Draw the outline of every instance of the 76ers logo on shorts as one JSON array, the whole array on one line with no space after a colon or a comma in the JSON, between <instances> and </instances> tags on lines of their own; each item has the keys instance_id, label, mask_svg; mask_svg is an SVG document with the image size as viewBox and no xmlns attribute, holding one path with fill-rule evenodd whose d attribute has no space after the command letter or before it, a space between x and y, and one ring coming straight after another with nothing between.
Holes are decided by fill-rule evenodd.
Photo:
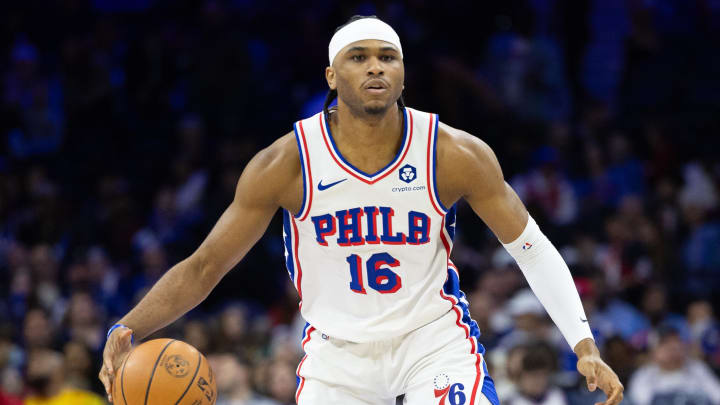
<instances>
[{"instance_id":1,"label":"76ers logo on shorts","mask_svg":"<svg viewBox=\"0 0 720 405\"><path fill-rule=\"evenodd\" d=\"M409 183L413 181L417 176L416 172L416 168L408 164L405 165L399 169L399 176L400 180L405 181L403 182Z\"/></svg>"},{"instance_id":2,"label":"76ers logo on shorts","mask_svg":"<svg viewBox=\"0 0 720 405\"><path fill-rule=\"evenodd\" d=\"M450 378L445 374L440 374L434 378L434 389L435 398L440 398L438 405L464 405L466 402L466 397L463 391L464 389L464 385L460 383L450 384Z\"/></svg>"}]
</instances>

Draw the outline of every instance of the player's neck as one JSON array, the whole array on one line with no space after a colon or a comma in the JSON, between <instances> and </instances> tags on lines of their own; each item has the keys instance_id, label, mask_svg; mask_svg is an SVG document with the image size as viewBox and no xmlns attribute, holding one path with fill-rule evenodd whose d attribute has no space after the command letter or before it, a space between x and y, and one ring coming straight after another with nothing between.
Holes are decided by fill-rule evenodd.
<instances>
[{"instance_id":1,"label":"player's neck","mask_svg":"<svg viewBox=\"0 0 720 405\"><path fill-rule=\"evenodd\" d=\"M388 143L395 143L398 139L402 137L403 119L403 112L394 106L390 108L385 112L381 114L357 114L349 107L339 102L338 107L331 116L330 123L333 136L336 140L345 144L360 147L364 146L375 147L381 144Z\"/></svg>"}]
</instances>

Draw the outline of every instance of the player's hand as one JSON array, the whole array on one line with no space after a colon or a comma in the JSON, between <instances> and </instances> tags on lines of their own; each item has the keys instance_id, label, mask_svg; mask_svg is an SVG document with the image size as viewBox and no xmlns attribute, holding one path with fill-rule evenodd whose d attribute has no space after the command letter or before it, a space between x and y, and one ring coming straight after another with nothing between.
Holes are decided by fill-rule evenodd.
<instances>
[{"instance_id":1,"label":"player's hand","mask_svg":"<svg viewBox=\"0 0 720 405\"><path fill-rule=\"evenodd\" d=\"M588 390L594 392L599 387L607 396L607 401L595 405L617 405L622 401L624 388L617 375L600 357L599 352L593 340L589 339L585 339L576 346L575 351L578 355L577 367L579 372L586 377Z\"/></svg>"},{"instance_id":2,"label":"player's hand","mask_svg":"<svg viewBox=\"0 0 720 405\"><path fill-rule=\"evenodd\" d=\"M109 402L113 403L112 392L112 385L114 381L116 371L118 371L123 361L130 351L132 347L132 330L128 328L118 328L111 333L105 345L103 355L103 364L99 373L99 377L105 388Z\"/></svg>"}]
</instances>

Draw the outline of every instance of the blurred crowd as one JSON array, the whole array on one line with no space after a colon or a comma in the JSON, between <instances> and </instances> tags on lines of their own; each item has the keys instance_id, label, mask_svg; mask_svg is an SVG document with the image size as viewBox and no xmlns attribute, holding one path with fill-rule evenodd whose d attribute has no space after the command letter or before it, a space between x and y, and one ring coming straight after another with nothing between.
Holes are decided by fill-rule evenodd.
<instances>
[{"instance_id":1,"label":"blurred crowd","mask_svg":"<svg viewBox=\"0 0 720 405\"><path fill-rule=\"evenodd\" d=\"M405 56L407 105L439 114L442 121L481 137L495 150L506 177L571 268L599 347L626 387L627 404L720 404L720 295L720 205L720 2L707 0L517 0L502 2L345 1L169 0L28 0L0 5L0 305L0 404L103 404L106 398L97 377L106 329L131 308L169 267L193 252L232 198L236 181L251 155L291 129L292 122L321 110L327 89L323 76L330 34L353 14L377 14L399 31ZM182 338L206 354L217 376L220 405L293 404L303 322L298 313L298 297L285 272L279 216L259 243L200 306L179 321L151 336ZM469 207L460 203L454 259L458 267L502 402L509 404L587 404L603 396L587 390L574 369L575 357L527 286L513 261Z\"/></svg>"}]
</instances>

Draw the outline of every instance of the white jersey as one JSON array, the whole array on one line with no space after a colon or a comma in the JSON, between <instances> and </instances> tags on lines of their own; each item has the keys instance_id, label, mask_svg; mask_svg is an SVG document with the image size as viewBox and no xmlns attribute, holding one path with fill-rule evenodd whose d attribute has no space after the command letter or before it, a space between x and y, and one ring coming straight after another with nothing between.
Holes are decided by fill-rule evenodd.
<instances>
[{"instance_id":1,"label":"white jersey","mask_svg":"<svg viewBox=\"0 0 720 405\"><path fill-rule=\"evenodd\" d=\"M304 184L304 195L301 210L295 215L284 211L284 237L287 269L300 295L301 314L313 327L327 335L355 342L367 342L386 339L405 334L437 319L453 309L456 313L458 325L462 327L479 352L484 351L477 344L478 326L470 319L464 294L460 291L457 271L449 259L454 234L455 210L445 208L439 200L435 180L435 172L438 120L437 115L404 108L404 140L395 158L384 168L371 175L356 168L340 155L323 112L296 123L294 128L300 154Z\"/></svg>"}]
</instances>

